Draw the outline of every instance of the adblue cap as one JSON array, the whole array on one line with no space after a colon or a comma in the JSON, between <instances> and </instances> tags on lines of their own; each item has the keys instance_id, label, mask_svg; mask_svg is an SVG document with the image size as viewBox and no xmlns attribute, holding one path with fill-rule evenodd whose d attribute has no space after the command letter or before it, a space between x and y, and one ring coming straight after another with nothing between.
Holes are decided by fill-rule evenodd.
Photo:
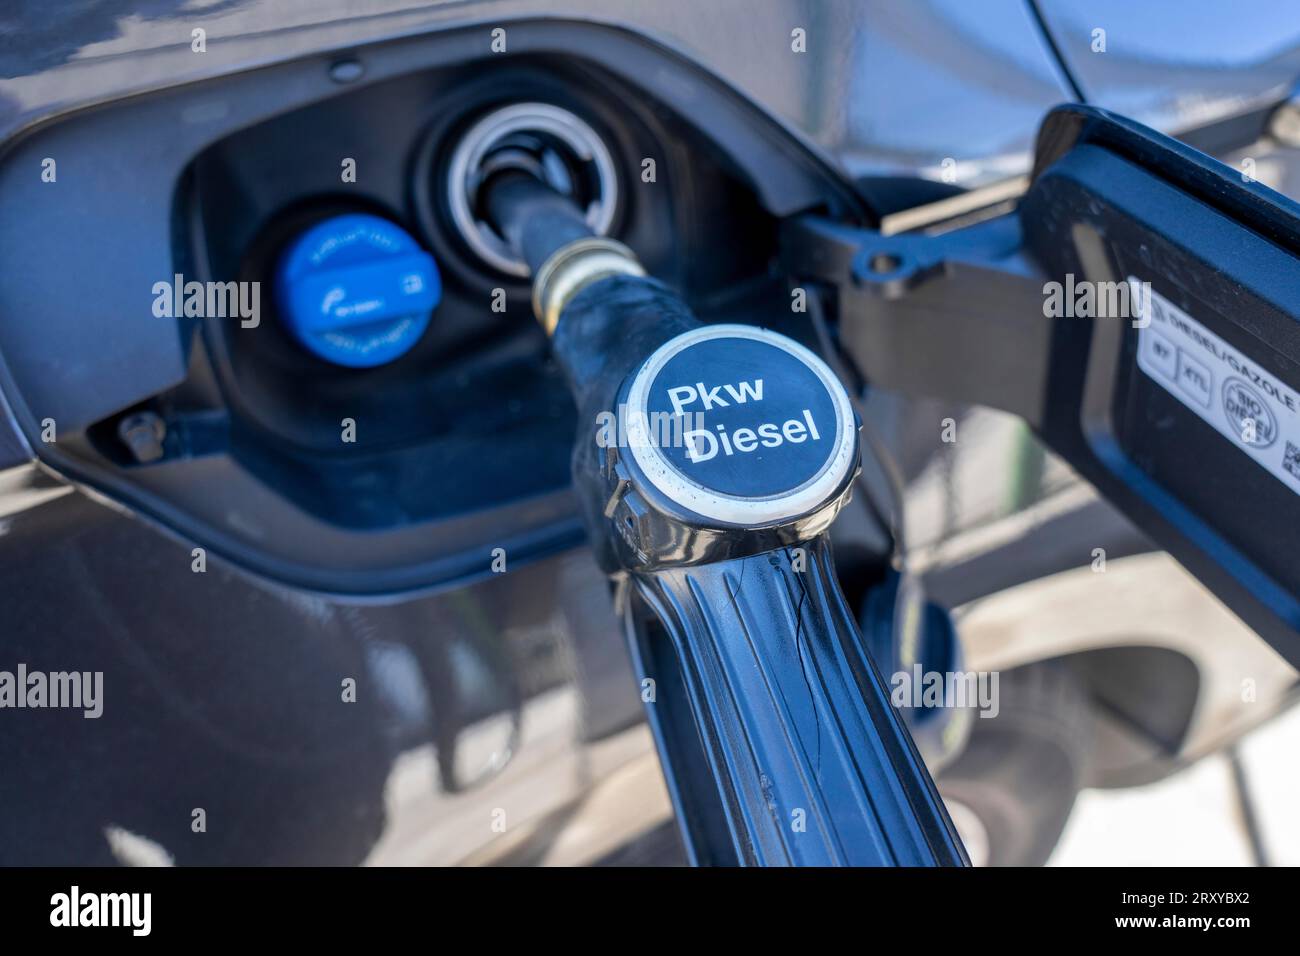
<instances>
[{"instance_id":1,"label":"adblue cap","mask_svg":"<svg viewBox=\"0 0 1300 956\"><path fill-rule=\"evenodd\" d=\"M366 369L392 361L411 350L426 329L431 315L441 299L441 281L435 261L407 232L388 220L368 214L345 214L322 221L295 239L284 251L275 273L275 291L281 319L297 341L309 351L332 364Z\"/></svg>"}]
</instances>

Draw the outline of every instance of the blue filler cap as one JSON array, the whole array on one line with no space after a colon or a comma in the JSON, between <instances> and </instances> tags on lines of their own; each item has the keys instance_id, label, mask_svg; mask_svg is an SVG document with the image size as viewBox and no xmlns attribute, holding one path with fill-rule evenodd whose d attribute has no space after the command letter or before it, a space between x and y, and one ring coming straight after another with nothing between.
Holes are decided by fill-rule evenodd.
<instances>
[{"instance_id":1,"label":"blue filler cap","mask_svg":"<svg viewBox=\"0 0 1300 956\"><path fill-rule=\"evenodd\" d=\"M279 261L275 276L277 303L285 325L304 347L322 359L341 366L367 368L390 362L409 351L421 337L443 292L435 260L403 229L384 219L368 214L347 214L329 218L302 234L290 244Z\"/></svg>"}]
</instances>

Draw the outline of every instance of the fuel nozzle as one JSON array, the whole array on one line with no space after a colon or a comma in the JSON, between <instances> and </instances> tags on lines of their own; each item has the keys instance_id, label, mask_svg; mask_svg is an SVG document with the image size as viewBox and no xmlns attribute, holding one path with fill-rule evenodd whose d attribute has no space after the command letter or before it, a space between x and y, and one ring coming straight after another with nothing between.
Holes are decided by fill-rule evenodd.
<instances>
[{"instance_id":1,"label":"fuel nozzle","mask_svg":"<svg viewBox=\"0 0 1300 956\"><path fill-rule=\"evenodd\" d=\"M617 429L604 443L581 434L575 460L575 479L603 565L627 569L698 563L803 542L825 530L846 499L859 464L856 419L844 387L819 357L784 335L749 325L703 325L674 291L647 275L630 249L614 240L593 235L577 205L543 181L524 156L506 155L484 180L482 213L533 272L533 310L553 341L555 355L568 376L584 422L610 421Z\"/></svg>"},{"instance_id":2,"label":"fuel nozzle","mask_svg":"<svg viewBox=\"0 0 1300 956\"><path fill-rule=\"evenodd\" d=\"M867 654L835 576L825 531L849 495L859 467L858 426L847 392L823 360L788 337L753 325L701 323L673 291L648 276L625 245L593 235L576 206L529 171L527 162L503 157L502 167L484 182L482 213L533 274L533 303L578 401L580 426L573 458L574 485L597 562L627 582L625 609L633 655L644 674L668 696L647 710L685 834L695 859L732 864L951 864L965 861L956 834ZM806 832L793 833L783 820L791 807L813 814ZM684 715L671 724L658 722L663 714Z\"/></svg>"}]
</instances>

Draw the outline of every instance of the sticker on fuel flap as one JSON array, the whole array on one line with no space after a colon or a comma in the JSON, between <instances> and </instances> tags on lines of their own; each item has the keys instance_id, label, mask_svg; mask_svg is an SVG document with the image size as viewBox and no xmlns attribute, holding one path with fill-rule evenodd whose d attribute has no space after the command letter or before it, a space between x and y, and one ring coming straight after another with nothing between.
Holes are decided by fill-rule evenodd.
<instances>
[{"instance_id":1,"label":"sticker on fuel flap","mask_svg":"<svg viewBox=\"0 0 1300 956\"><path fill-rule=\"evenodd\" d=\"M1139 315L1138 365L1143 372L1290 488L1300 491L1300 398L1296 392L1161 295L1130 276Z\"/></svg>"}]
</instances>

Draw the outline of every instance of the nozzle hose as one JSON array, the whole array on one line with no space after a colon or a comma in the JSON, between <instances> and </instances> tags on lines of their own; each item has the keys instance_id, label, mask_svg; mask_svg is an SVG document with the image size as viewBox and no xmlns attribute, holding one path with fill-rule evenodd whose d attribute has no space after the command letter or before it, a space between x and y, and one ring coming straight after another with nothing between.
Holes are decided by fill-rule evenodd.
<instances>
[{"instance_id":1,"label":"nozzle hose","mask_svg":"<svg viewBox=\"0 0 1300 956\"><path fill-rule=\"evenodd\" d=\"M580 291L598 280L614 275L645 276L645 272L630 249L616 241L596 235L575 203L524 168L512 166L492 175L482 188L483 208L488 221L527 264L533 279L533 310L549 336L553 335L565 305Z\"/></svg>"},{"instance_id":2,"label":"nozzle hose","mask_svg":"<svg viewBox=\"0 0 1300 956\"><path fill-rule=\"evenodd\" d=\"M578 206L568 197L558 192L528 171L514 166L490 176L482 191L484 210L488 221L527 264L531 274L535 276L547 259L562 247L574 241L595 236Z\"/></svg>"}]
</instances>

